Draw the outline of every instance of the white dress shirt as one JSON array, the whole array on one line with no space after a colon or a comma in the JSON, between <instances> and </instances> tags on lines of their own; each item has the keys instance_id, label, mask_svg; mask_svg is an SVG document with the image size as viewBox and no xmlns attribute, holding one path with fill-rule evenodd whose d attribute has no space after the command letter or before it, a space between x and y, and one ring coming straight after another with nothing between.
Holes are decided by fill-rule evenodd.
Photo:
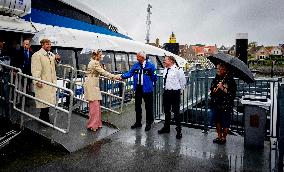
<instances>
[{"instance_id":1,"label":"white dress shirt","mask_svg":"<svg viewBox=\"0 0 284 172\"><path fill-rule=\"evenodd\" d=\"M139 71L139 75L140 75L140 71L141 73L141 85L143 85L143 69L144 69L146 64L146 60L145 59L142 65L143 68ZM138 76L138 77L139 77L139 76Z\"/></svg>"},{"instance_id":2,"label":"white dress shirt","mask_svg":"<svg viewBox=\"0 0 284 172\"><path fill-rule=\"evenodd\" d=\"M165 90L175 90L184 89L186 83L186 79L183 70L178 68L176 65L172 65L174 66L171 66L168 72L165 85ZM165 68L163 72L163 79L165 79L165 76L167 72L167 68Z\"/></svg>"}]
</instances>

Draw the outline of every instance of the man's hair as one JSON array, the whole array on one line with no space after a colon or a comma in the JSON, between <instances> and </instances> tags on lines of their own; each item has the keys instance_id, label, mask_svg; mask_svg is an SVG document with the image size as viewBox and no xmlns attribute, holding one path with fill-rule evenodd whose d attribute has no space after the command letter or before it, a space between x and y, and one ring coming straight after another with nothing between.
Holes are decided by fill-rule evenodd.
<instances>
[{"instance_id":1,"label":"man's hair","mask_svg":"<svg viewBox=\"0 0 284 172\"><path fill-rule=\"evenodd\" d=\"M46 43L50 43L52 42L48 39L42 39L40 42L41 46L42 46Z\"/></svg>"},{"instance_id":2,"label":"man's hair","mask_svg":"<svg viewBox=\"0 0 284 172\"><path fill-rule=\"evenodd\" d=\"M146 59L146 53L143 51L139 52L136 54L142 57L144 57L145 61Z\"/></svg>"}]
</instances>

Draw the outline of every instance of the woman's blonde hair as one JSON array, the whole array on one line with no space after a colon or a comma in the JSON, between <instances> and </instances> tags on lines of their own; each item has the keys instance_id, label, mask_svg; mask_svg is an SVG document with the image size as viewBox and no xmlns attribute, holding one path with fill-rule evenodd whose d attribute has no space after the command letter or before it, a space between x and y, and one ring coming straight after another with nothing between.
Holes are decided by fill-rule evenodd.
<instances>
[{"instance_id":1,"label":"woman's blonde hair","mask_svg":"<svg viewBox=\"0 0 284 172\"><path fill-rule=\"evenodd\" d=\"M94 50L91 55L91 58L94 59L95 59L95 57L99 55L102 51L103 50L97 49L99 50Z\"/></svg>"}]
</instances>

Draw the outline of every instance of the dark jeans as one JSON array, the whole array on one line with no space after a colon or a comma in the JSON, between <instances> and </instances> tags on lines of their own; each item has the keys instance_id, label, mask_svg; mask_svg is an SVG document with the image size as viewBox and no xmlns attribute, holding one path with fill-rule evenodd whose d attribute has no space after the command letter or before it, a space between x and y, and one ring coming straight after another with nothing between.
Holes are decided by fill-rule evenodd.
<instances>
[{"instance_id":1,"label":"dark jeans","mask_svg":"<svg viewBox=\"0 0 284 172\"><path fill-rule=\"evenodd\" d=\"M146 112L146 124L152 124L154 120L153 117L153 94L152 92L148 93L143 93L143 86L139 85L137 85L135 95L135 104L136 118L136 122L137 124L141 124L142 116L142 110L141 106L142 102L142 98L144 99Z\"/></svg>"},{"instance_id":2,"label":"dark jeans","mask_svg":"<svg viewBox=\"0 0 284 172\"><path fill-rule=\"evenodd\" d=\"M170 129L171 115L171 109L174 114L175 121L176 125L176 128L177 132L181 132L181 116L179 112L180 108L180 90L164 90L163 99L163 105L165 116L165 122L164 126L166 129Z\"/></svg>"}]
</instances>

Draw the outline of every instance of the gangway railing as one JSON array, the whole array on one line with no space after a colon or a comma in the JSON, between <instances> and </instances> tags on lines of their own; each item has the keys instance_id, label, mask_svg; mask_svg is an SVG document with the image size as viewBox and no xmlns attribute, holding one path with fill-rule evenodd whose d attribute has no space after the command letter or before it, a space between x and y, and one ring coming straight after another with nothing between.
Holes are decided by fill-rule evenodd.
<instances>
[{"instance_id":1,"label":"gangway railing","mask_svg":"<svg viewBox=\"0 0 284 172\"><path fill-rule=\"evenodd\" d=\"M68 133L70 128L71 117L72 111L74 92L70 89L68 89L40 79L21 73L17 73L16 77L15 90L14 92L13 107L15 110L27 116L28 117L55 129L63 133ZM57 94L56 95L56 104L52 104L46 101L30 95L26 93L27 82L27 78L33 81L37 81L43 83L43 84L53 88L56 89ZM25 107L26 101L26 97L44 104L55 109L56 111L55 117L53 121L53 124L42 120L38 117L30 112L26 111ZM65 128L57 126L57 119L59 114L62 115L62 113L67 115L67 125ZM58 99L60 94L63 94L69 97L70 101L65 110L64 105L60 106L59 107ZM21 108L17 108L16 98L19 94L22 98L21 104ZM22 90L21 87L22 83L21 81L20 83L18 78L22 78L24 80ZM20 124L22 128L24 121L23 115L21 117L21 122Z\"/></svg>"},{"instance_id":2,"label":"gangway railing","mask_svg":"<svg viewBox=\"0 0 284 172\"><path fill-rule=\"evenodd\" d=\"M105 110L118 114L121 114L123 107L124 103L125 91L126 83L122 81L116 80L111 80L103 76L100 76L99 79L102 97L101 107L104 111ZM83 83L85 82L85 77L86 79L87 72L82 70L77 70L77 77L74 83L74 89L75 95L74 97L75 101L78 101L79 107L76 108L81 112L87 112L88 106L88 101L85 100L84 97ZM119 110L115 110L118 108L119 106Z\"/></svg>"},{"instance_id":3,"label":"gangway railing","mask_svg":"<svg viewBox=\"0 0 284 172\"><path fill-rule=\"evenodd\" d=\"M15 85L16 76L14 75L18 72L22 72L20 68L18 68L8 65L5 64L0 61L0 100L1 110L0 115L9 118L11 117L11 105L13 102L13 92ZM19 102L19 97L17 97L17 102Z\"/></svg>"},{"instance_id":4,"label":"gangway railing","mask_svg":"<svg viewBox=\"0 0 284 172\"><path fill-rule=\"evenodd\" d=\"M7 100L11 103L13 103L13 97L12 95L13 89L15 86L16 73L21 72L23 71L19 68L18 68L8 65L5 64L0 61L0 62L1 84L3 86L7 86L10 88L3 88L3 90L1 88L1 92L2 91L4 91L4 95L5 94L7 93L9 94L9 100ZM3 96L1 93L0 95L1 99L7 101L6 98L6 96ZM5 91L7 91L6 93L5 93ZM9 76L9 80L8 78ZM20 77L19 79L21 79Z\"/></svg>"},{"instance_id":5,"label":"gangway railing","mask_svg":"<svg viewBox=\"0 0 284 172\"><path fill-rule=\"evenodd\" d=\"M59 68L59 74L57 74L57 79L62 81L62 85L63 87L67 87L68 88L69 86L69 89L73 89L74 83L74 78L76 81L76 69L73 67L69 65L65 64L58 64L57 67L58 70Z\"/></svg>"}]
</instances>

